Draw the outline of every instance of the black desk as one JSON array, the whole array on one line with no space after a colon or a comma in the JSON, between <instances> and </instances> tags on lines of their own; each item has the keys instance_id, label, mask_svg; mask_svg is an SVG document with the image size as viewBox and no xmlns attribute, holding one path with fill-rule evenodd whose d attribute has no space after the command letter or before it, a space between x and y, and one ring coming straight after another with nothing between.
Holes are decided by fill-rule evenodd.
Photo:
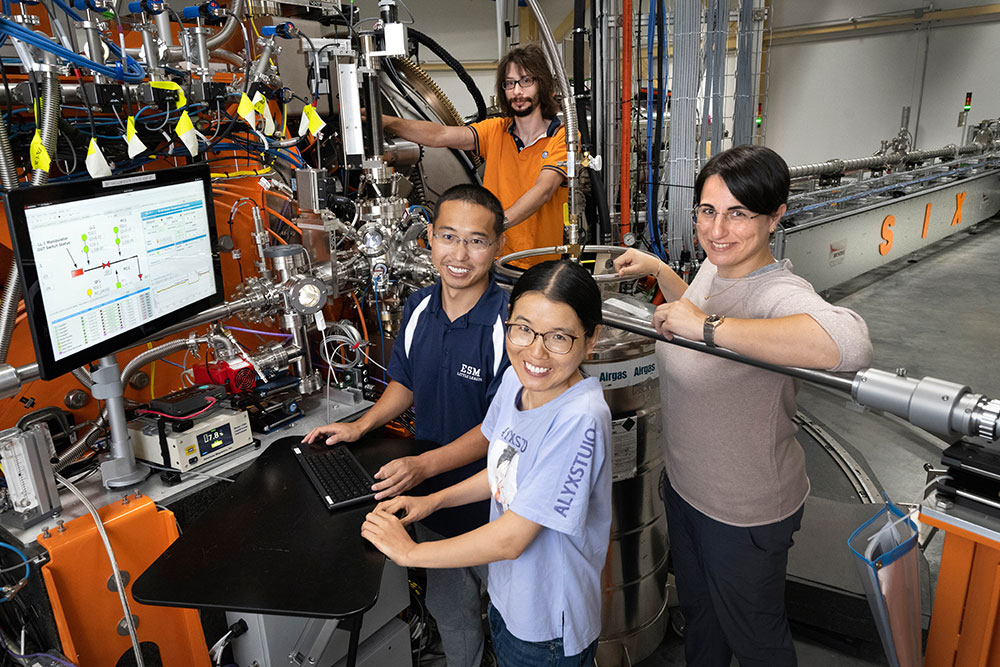
<instances>
[{"instance_id":1,"label":"black desk","mask_svg":"<svg viewBox=\"0 0 1000 667\"><path fill-rule=\"evenodd\" d=\"M354 666L362 614L376 604L385 557L359 535L362 522L374 503L329 513L290 450L302 436L282 438L269 446L253 465L225 490L214 507L186 531L136 580L132 588L133 598L144 604L190 608L206 608L318 618L350 619L351 636L347 663ZM372 473L386 462L410 452L413 440L367 437L350 446L361 464Z\"/></svg>"}]
</instances>

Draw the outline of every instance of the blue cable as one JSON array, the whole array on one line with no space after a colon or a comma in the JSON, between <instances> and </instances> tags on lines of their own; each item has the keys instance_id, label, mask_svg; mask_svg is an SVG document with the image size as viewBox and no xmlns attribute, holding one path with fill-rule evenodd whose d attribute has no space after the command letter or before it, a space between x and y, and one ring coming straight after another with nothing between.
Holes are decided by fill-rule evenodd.
<instances>
[{"instance_id":1,"label":"blue cable","mask_svg":"<svg viewBox=\"0 0 1000 667\"><path fill-rule=\"evenodd\" d=\"M63 60L111 78L129 83L138 83L144 81L146 77L145 71L135 60L125 55L124 60L124 69L121 63L115 63L113 67L99 64L62 46L48 38L30 30L8 19L0 17L0 35L7 35L19 39L40 49L55 55ZM122 57L121 51L112 44L109 49L119 57Z\"/></svg>"},{"instance_id":2,"label":"blue cable","mask_svg":"<svg viewBox=\"0 0 1000 667\"><path fill-rule=\"evenodd\" d=\"M659 239L657 208L653 193L653 113L653 48L657 24L657 0L650 0L647 27L647 71L646 116L647 120L646 141L647 180L646 185L646 208L647 228L650 239L650 244L654 252L663 260L664 255Z\"/></svg>"},{"instance_id":3,"label":"blue cable","mask_svg":"<svg viewBox=\"0 0 1000 667\"><path fill-rule=\"evenodd\" d=\"M22 559L25 569L23 577L26 580L30 574L30 567L29 560L21 550L7 543L0 542L0 546L14 552L16 554ZM8 601L10 597L5 597L0 599L0 603Z\"/></svg>"},{"instance_id":4,"label":"blue cable","mask_svg":"<svg viewBox=\"0 0 1000 667\"><path fill-rule=\"evenodd\" d=\"M381 318L379 313L378 294L378 284L379 278L377 275L374 280L374 285L375 315L378 323L380 335L380 343L382 362L382 375L385 380L386 367L385 362L385 351L384 347L385 339L381 322Z\"/></svg>"}]
</instances>

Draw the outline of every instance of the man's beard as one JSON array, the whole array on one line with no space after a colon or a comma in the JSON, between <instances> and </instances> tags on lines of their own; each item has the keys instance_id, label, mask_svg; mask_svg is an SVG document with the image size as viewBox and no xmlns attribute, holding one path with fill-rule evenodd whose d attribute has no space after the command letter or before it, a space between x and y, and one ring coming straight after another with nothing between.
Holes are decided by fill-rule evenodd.
<instances>
[{"instance_id":1,"label":"man's beard","mask_svg":"<svg viewBox=\"0 0 1000 667\"><path fill-rule=\"evenodd\" d=\"M535 99L528 97L524 99L529 103L525 107L518 109L511 104L511 111L513 116L518 117L525 117L531 114L536 107Z\"/></svg>"}]
</instances>

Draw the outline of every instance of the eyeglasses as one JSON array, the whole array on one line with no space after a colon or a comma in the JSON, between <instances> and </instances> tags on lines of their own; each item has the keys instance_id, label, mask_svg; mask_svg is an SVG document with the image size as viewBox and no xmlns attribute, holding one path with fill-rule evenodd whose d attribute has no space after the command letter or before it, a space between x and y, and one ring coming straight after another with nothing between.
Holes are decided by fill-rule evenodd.
<instances>
[{"instance_id":1,"label":"eyeglasses","mask_svg":"<svg viewBox=\"0 0 1000 667\"><path fill-rule=\"evenodd\" d=\"M496 240L489 241L483 238L475 237L468 239L462 237L448 232L434 233L433 237L446 247L453 248L463 244L467 247L468 251L473 254L479 254L486 253Z\"/></svg>"},{"instance_id":2,"label":"eyeglasses","mask_svg":"<svg viewBox=\"0 0 1000 667\"><path fill-rule=\"evenodd\" d=\"M721 214L725 222L730 226L736 226L748 223L754 219L765 214L755 214L751 215L746 209L738 208L731 209L727 211L717 211L710 205L700 205L694 209L692 216L695 223L700 225L707 226L713 224L719 215Z\"/></svg>"},{"instance_id":3,"label":"eyeglasses","mask_svg":"<svg viewBox=\"0 0 1000 667\"><path fill-rule=\"evenodd\" d=\"M521 347L526 347L532 345L537 337L541 337L544 346L550 353L562 355L569 353L578 337L563 332L555 331L540 333L525 325L516 323L505 322L507 338L510 342Z\"/></svg>"},{"instance_id":4,"label":"eyeglasses","mask_svg":"<svg viewBox=\"0 0 1000 667\"><path fill-rule=\"evenodd\" d=\"M502 86L504 90L512 90L517 84L523 89L527 89L533 87L537 81L536 77L527 75L517 79L507 79L503 81Z\"/></svg>"}]
</instances>

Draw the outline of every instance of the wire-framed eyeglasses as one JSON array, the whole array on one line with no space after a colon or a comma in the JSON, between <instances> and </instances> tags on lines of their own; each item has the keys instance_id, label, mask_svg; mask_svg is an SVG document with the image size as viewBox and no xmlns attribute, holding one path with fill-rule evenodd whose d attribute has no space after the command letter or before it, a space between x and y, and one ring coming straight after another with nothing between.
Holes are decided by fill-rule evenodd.
<instances>
[{"instance_id":1,"label":"wire-framed eyeglasses","mask_svg":"<svg viewBox=\"0 0 1000 667\"><path fill-rule=\"evenodd\" d=\"M507 338L510 342L521 347L527 347L533 344L536 337L541 337L545 349L554 354L562 355L569 353L578 337L561 331L537 332L526 325L518 323L505 322Z\"/></svg>"},{"instance_id":2,"label":"wire-framed eyeglasses","mask_svg":"<svg viewBox=\"0 0 1000 667\"><path fill-rule=\"evenodd\" d=\"M733 208L726 211L718 211L711 205L704 204L696 207L692 214L693 221L698 225L707 226L713 224L721 213L724 221L731 226L745 224L765 214L753 214L749 211L743 208Z\"/></svg>"},{"instance_id":3,"label":"wire-framed eyeglasses","mask_svg":"<svg viewBox=\"0 0 1000 667\"><path fill-rule=\"evenodd\" d=\"M517 84L523 89L527 89L533 87L537 81L536 77L528 75L524 75L519 79L505 79L502 84L503 89L508 91L513 89Z\"/></svg>"}]
</instances>

